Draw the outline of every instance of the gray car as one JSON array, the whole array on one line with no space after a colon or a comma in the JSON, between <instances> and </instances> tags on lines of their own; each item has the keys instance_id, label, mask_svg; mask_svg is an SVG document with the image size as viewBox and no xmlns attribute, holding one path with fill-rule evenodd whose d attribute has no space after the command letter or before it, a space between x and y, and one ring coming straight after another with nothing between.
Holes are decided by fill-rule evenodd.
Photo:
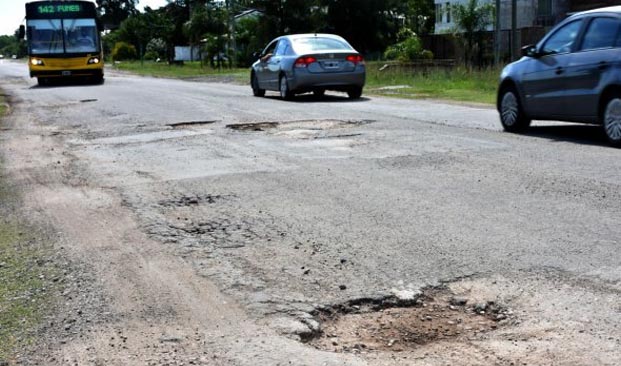
<instances>
[{"instance_id":1,"label":"gray car","mask_svg":"<svg viewBox=\"0 0 621 366\"><path fill-rule=\"evenodd\" d=\"M501 124L506 131L515 132L525 131L533 119L542 120L556 120L586 123L601 124L609 142L614 146L621 147L621 5L577 13L564 20L548 33L538 44L524 47L521 59L505 67L501 74L497 103Z\"/></svg>"},{"instance_id":2,"label":"gray car","mask_svg":"<svg viewBox=\"0 0 621 366\"><path fill-rule=\"evenodd\" d=\"M328 34L297 34L278 37L267 45L251 68L251 87L255 96L264 96L266 90L278 91L283 99L291 99L296 94L311 92L318 96L322 96L326 90L346 92L350 98L355 99L360 98L365 83L366 73L364 58L346 40L339 36Z\"/></svg>"}]
</instances>

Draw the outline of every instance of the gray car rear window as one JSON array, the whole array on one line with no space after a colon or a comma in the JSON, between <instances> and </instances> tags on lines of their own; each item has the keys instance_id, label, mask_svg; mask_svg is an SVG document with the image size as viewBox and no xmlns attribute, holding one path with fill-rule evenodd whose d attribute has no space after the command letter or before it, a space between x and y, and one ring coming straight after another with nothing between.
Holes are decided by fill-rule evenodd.
<instances>
[{"instance_id":1,"label":"gray car rear window","mask_svg":"<svg viewBox=\"0 0 621 366\"><path fill-rule=\"evenodd\" d=\"M330 38L314 37L310 37L306 38L300 38L294 39L293 43L293 47L298 54L309 53L327 50L343 50L350 51L353 49L348 44L342 41L335 39Z\"/></svg>"}]
</instances>

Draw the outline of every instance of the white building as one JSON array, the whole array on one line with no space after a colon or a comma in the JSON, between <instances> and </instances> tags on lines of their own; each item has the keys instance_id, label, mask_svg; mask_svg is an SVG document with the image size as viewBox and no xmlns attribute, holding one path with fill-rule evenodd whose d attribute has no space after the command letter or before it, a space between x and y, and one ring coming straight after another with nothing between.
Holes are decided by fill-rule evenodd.
<instances>
[{"instance_id":1,"label":"white building","mask_svg":"<svg viewBox=\"0 0 621 366\"><path fill-rule=\"evenodd\" d=\"M572 3L580 1L562 0L516 0L517 28L524 28L536 26L551 26L564 18L572 9ZM451 32L455 29L454 14L452 14L452 6L459 3L465 4L470 0L434 0L436 21L435 24L435 34ZM501 29L506 30L511 29L512 0L500 0L500 17ZM478 0L478 4L490 4L495 5L496 0ZM490 24L486 29L490 31L494 30L494 25Z\"/></svg>"}]
</instances>

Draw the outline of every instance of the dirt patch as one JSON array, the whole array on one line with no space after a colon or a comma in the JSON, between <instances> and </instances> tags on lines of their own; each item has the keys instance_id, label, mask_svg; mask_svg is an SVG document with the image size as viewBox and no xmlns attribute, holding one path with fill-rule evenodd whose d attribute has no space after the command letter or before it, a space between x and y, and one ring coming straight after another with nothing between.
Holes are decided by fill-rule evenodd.
<instances>
[{"instance_id":1,"label":"dirt patch","mask_svg":"<svg viewBox=\"0 0 621 366\"><path fill-rule=\"evenodd\" d=\"M356 352L387 351L396 352L410 350L429 343L452 339L471 339L505 325L508 321L508 311L494 302L472 303L469 299L455 296L446 288L426 290L414 300L402 302L397 300L381 301L361 301L335 307L322 311L319 315L322 331L308 343L319 349L337 352Z\"/></svg>"}]
</instances>

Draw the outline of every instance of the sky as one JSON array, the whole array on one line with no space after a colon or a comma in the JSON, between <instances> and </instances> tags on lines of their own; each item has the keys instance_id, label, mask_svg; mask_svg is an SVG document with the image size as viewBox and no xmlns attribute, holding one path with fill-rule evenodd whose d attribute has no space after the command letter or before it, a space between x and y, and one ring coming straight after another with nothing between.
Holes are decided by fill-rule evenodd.
<instances>
[{"instance_id":1,"label":"sky","mask_svg":"<svg viewBox=\"0 0 621 366\"><path fill-rule=\"evenodd\" d=\"M24 20L25 14L25 3L31 1L27 0L0 0L0 35L13 35L15 31ZM167 0L139 0L137 8L142 11L145 6L149 6L154 9L156 9L167 4Z\"/></svg>"}]
</instances>

